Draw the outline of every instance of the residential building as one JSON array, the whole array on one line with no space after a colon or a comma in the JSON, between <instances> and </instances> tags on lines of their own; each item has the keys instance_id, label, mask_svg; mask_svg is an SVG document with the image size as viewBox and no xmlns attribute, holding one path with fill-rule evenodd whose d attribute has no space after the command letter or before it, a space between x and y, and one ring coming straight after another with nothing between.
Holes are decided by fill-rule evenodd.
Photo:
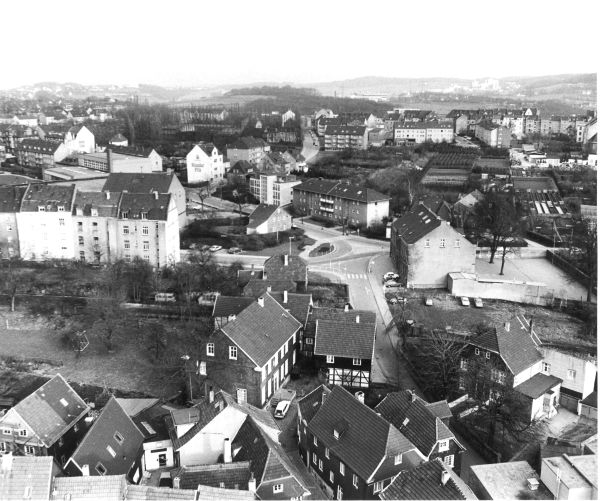
<instances>
[{"instance_id":1,"label":"residential building","mask_svg":"<svg viewBox=\"0 0 600 501\"><path fill-rule=\"evenodd\" d=\"M250 163L246 161L237 161L229 170L227 173L227 179L229 182L233 182L237 181L242 182L246 182L249 175L253 173L256 165Z\"/></svg>"},{"instance_id":2,"label":"residential building","mask_svg":"<svg viewBox=\"0 0 600 501\"><path fill-rule=\"evenodd\" d=\"M377 224L382 224L382 220L389 215L389 197L374 190L345 182L315 179L313 178L293 187L293 200L294 208L300 213L309 216L316 216L339 224L365 228Z\"/></svg>"},{"instance_id":3,"label":"residential building","mask_svg":"<svg viewBox=\"0 0 600 501\"><path fill-rule=\"evenodd\" d=\"M287 209L274 205L259 204L254 211L250 214L246 232L248 234L264 234L290 230L292 225L292 217Z\"/></svg>"},{"instance_id":4,"label":"residential building","mask_svg":"<svg viewBox=\"0 0 600 501\"><path fill-rule=\"evenodd\" d=\"M390 255L400 277L400 281L405 287L426 288L447 288L447 275L451 272L460 272L475 273L476 247L452 227L447 221L443 221L424 205L420 204L392 223L390 246Z\"/></svg>"},{"instance_id":5,"label":"residential building","mask_svg":"<svg viewBox=\"0 0 600 501\"><path fill-rule=\"evenodd\" d=\"M286 383L295 360L297 343L302 325L272 297L266 293L241 312L232 320L210 335L202 345L202 359L200 363L205 367L204 376L215 385L237 396L237 400L259 406L263 406L278 388Z\"/></svg>"},{"instance_id":6,"label":"residential building","mask_svg":"<svg viewBox=\"0 0 600 501\"><path fill-rule=\"evenodd\" d=\"M346 390L340 386L334 386L330 393L319 387L298 402L298 435L300 454L307 467L319 485L331 499L377 499L379 495L399 472L414 468L425 460L415 446L395 427Z\"/></svg>"},{"instance_id":7,"label":"residential building","mask_svg":"<svg viewBox=\"0 0 600 501\"><path fill-rule=\"evenodd\" d=\"M454 125L450 123L437 122L433 121L429 122L418 122L406 121L395 126L394 131L394 140L395 144L410 143L421 143L426 141L437 142L453 142L454 138Z\"/></svg>"},{"instance_id":8,"label":"residential building","mask_svg":"<svg viewBox=\"0 0 600 501\"><path fill-rule=\"evenodd\" d=\"M187 180L189 184L193 184L203 182L208 182L212 184L219 184L223 183L226 177L223 156L215 146L211 143L201 143L195 145L186 156Z\"/></svg>"},{"instance_id":9,"label":"residential building","mask_svg":"<svg viewBox=\"0 0 600 501\"><path fill-rule=\"evenodd\" d=\"M131 485L127 481L125 475L108 475L104 476L54 477L51 486L51 495L49 499L52 501L80 501L96 499L101 499L107 501L119 501L133 498L128 496ZM135 499L140 500L146 498L136 498Z\"/></svg>"},{"instance_id":10,"label":"residential building","mask_svg":"<svg viewBox=\"0 0 600 501\"><path fill-rule=\"evenodd\" d=\"M244 160L257 165L266 153L270 151L270 147L264 140L251 137L243 137L231 144L232 145L227 145L227 158L231 164L235 164L237 161Z\"/></svg>"},{"instance_id":11,"label":"residential building","mask_svg":"<svg viewBox=\"0 0 600 501\"><path fill-rule=\"evenodd\" d=\"M123 134L119 133L113 136L112 136L109 142L109 146L126 147L130 146L129 145L128 140Z\"/></svg>"},{"instance_id":12,"label":"residential building","mask_svg":"<svg viewBox=\"0 0 600 501\"><path fill-rule=\"evenodd\" d=\"M4 453L11 452L27 456L53 456L57 463L63 466L87 430L87 418L90 408L75 392L62 376L58 374L0 417L0 450Z\"/></svg>"},{"instance_id":13,"label":"residential building","mask_svg":"<svg viewBox=\"0 0 600 501\"><path fill-rule=\"evenodd\" d=\"M308 324L303 339L303 346L307 345L307 353L311 347L317 364L327 371L327 384L341 385L348 388L366 388L370 386L377 326L374 312L358 310L339 310L328 308L315 308L310 317L310 327Z\"/></svg>"},{"instance_id":14,"label":"residential building","mask_svg":"<svg viewBox=\"0 0 600 501\"><path fill-rule=\"evenodd\" d=\"M596 454L573 456L565 454L555 457L542 459L541 466L540 479L552 494L554 499L564 499L568 500L581 499L598 499L598 493L597 481L598 477L598 464Z\"/></svg>"},{"instance_id":15,"label":"residential building","mask_svg":"<svg viewBox=\"0 0 600 501\"><path fill-rule=\"evenodd\" d=\"M332 151L346 149L353 149L366 150L368 146L368 127L361 125L326 125L324 132L324 147L326 151Z\"/></svg>"},{"instance_id":16,"label":"residential building","mask_svg":"<svg viewBox=\"0 0 600 501\"><path fill-rule=\"evenodd\" d=\"M597 391L592 391L586 398L581 400L578 405L577 414L583 418L589 419L593 422L597 422Z\"/></svg>"},{"instance_id":17,"label":"residential building","mask_svg":"<svg viewBox=\"0 0 600 501\"><path fill-rule=\"evenodd\" d=\"M458 385L460 390L484 399L493 398L496 393L505 393L510 391L514 399L519 399L525 417L531 421L543 418L551 418L556 415L559 402L559 396L562 379L544 372L543 358L534 339L535 334L530 329L519 317L515 317L509 322L505 322L502 327L494 327L470 340L462 353Z\"/></svg>"},{"instance_id":18,"label":"residential building","mask_svg":"<svg viewBox=\"0 0 600 501\"><path fill-rule=\"evenodd\" d=\"M252 297L240 296L225 296L219 294L215 300L212 313L212 317L214 320L214 328L218 329L222 327L230 321L235 320L236 316L249 306L256 300Z\"/></svg>"},{"instance_id":19,"label":"residential building","mask_svg":"<svg viewBox=\"0 0 600 501\"><path fill-rule=\"evenodd\" d=\"M399 500L474 500L478 499L469 487L454 470L443 463L440 459L436 458L412 469L400 472L384 490L380 493L379 498L386 501Z\"/></svg>"},{"instance_id":20,"label":"residential building","mask_svg":"<svg viewBox=\"0 0 600 501\"><path fill-rule=\"evenodd\" d=\"M597 377L597 363L595 357L550 347L540 346L540 350L543 356L543 372L548 375L556 376L562 380L562 384L560 390L560 395L559 404L573 412L577 412L579 401L584 399L594 391Z\"/></svg>"},{"instance_id":21,"label":"residential building","mask_svg":"<svg viewBox=\"0 0 600 501\"><path fill-rule=\"evenodd\" d=\"M448 468L453 469L460 477L461 469L461 457L466 449L457 439L455 435L436 413L437 406L430 406L410 389L399 392L389 393L375 408L376 412L402 432L404 436L416 446L427 461L439 460Z\"/></svg>"},{"instance_id":22,"label":"residential building","mask_svg":"<svg viewBox=\"0 0 600 501\"><path fill-rule=\"evenodd\" d=\"M0 454L0 498L4 501L21 501L25 499L36 500L49 500L52 492L52 482L53 476L59 474L59 469L52 457L44 457L16 456L10 453Z\"/></svg>"},{"instance_id":23,"label":"residential building","mask_svg":"<svg viewBox=\"0 0 600 501\"><path fill-rule=\"evenodd\" d=\"M19 236L17 217L26 187L20 186L0 186L0 259L7 259L20 257Z\"/></svg>"},{"instance_id":24,"label":"residential building","mask_svg":"<svg viewBox=\"0 0 600 501\"><path fill-rule=\"evenodd\" d=\"M56 141L25 138L15 148L15 152L18 162L21 166L41 168L42 169L54 167L55 163L61 161L68 156L69 152L64 144Z\"/></svg>"},{"instance_id":25,"label":"residential building","mask_svg":"<svg viewBox=\"0 0 600 501\"><path fill-rule=\"evenodd\" d=\"M185 227L186 215L186 193L177 176L172 172L155 172L146 174L138 173L110 173L101 191L134 193L147 194L170 194L176 205L180 228Z\"/></svg>"},{"instance_id":26,"label":"residential building","mask_svg":"<svg viewBox=\"0 0 600 501\"><path fill-rule=\"evenodd\" d=\"M266 281L270 280L285 281L291 281L295 283L299 291L304 290L308 284L308 271L307 262L299 256L283 254L285 255L276 255L272 256L265 261L263 267L263 273L262 280ZM283 289L278 290L282 291Z\"/></svg>"},{"instance_id":27,"label":"residential building","mask_svg":"<svg viewBox=\"0 0 600 501\"><path fill-rule=\"evenodd\" d=\"M271 205L284 206L292 203L294 197L293 188L303 183L293 175L280 176L276 174L262 174L257 172L251 175L249 182L250 191L254 197L258 199L261 204L267 204Z\"/></svg>"},{"instance_id":28,"label":"residential building","mask_svg":"<svg viewBox=\"0 0 600 501\"><path fill-rule=\"evenodd\" d=\"M66 464L64 468L69 476L87 476L126 475L127 479L134 483L138 483L142 475L140 450L144 439L144 435L120 405L115 397L111 397L95 421Z\"/></svg>"},{"instance_id":29,"label":"residential building","mask_svg":"<svg viewBox=\"0 0 600 501\"><path fill-rule=\"evenodd\" d=\"M287 121L294 121L296 117L296 115L290 108L289 110L281 115L281 126L284 127Z\"/></svg>"},{"instance_id":30,"label":"residential building","mask_svg":"<svg viewBox=\"0 0 600 501\"><path fill-rule=\"evenodd\" d=\"M16 215L19 238L19 244L21 257L26 260L69 259L74 259L72 208L75 196L75 185L63 186L37 183L28 185L22 200L19 212Z\"/></svg>"},{"instance_id":31,"label":"residential building","mask_svg":"<svg viewBox=\"0 0 600 501\"><path fill-rule=\"evenodd\" d=\"M24 138L29 138L33 139L38 137L36 133L37 132L36 128L29 127L25 126L4 124L0 124L0 144L4 145L7 153L16 154L16 148Z\"/></svg>"},{"instance_id":32,"label":"residential building","mask_svg":"<svg viewBox=\"0 0 600 501\"><path fill-rule=\"evenodd\" d=\"M504 463L471 465L468 484L478 499L499 500L531 498L541 500L548 500L555 499L549 490L540 480L539 476L527 461L513 461Z\"/></svg>"},{"instance_id":33,"label":"residential building","mask_svg":"<svg viewBox=\"0 0 600 501\"><path fill-rule=\"evenodd\" d=\"M509 148L511 139L511 130L504 126L487 122L481 122L475 126L475 137L491 147L498 148Z\"/></svg>"},{"instance_id":34,"label":"residential building","mask_svg":"<svg viewBox=\"0 0 600 501\"><path fill-rule=\"evenodd\" d=\"M85 126L81 125L77 125L70 128L65 134L64 143L70 154L77 153L91 153L95 151L95 135Z\"/></svg>"}]
</instances>

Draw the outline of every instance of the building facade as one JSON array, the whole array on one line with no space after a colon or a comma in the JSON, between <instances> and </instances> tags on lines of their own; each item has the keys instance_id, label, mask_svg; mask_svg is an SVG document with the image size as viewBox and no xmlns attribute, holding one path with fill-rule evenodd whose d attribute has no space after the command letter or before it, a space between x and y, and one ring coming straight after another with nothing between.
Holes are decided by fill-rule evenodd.
<instances>
[{"instance_id":1,"label":"building facade","mask_svg":"<svg viewBox=\"0 0 600 501\"><path fill-rule=\"evenodd\" d=\"M223 183L226 177L223 156L212 143L196 144L186 156L187 179L189 184L204 182L208 182L212 184L218 184Z\"/></svg>"},{"instance_id":2,"label":"building facade","mask_svg":"<svg viewBox=\"0 0 600 501\"><path fill-rule=\"evenodd\" d=\"M353 149L366 150L368 146L368 130L366 126L336 125L327 125L323 133L324 137L324 147L326 151L333 151L345 149Z\"/></svg>"},{"instance_id":3,"label":"building facade","mask_svg":"<svg viewBox=\"0 0 600 501\"><path fill-rule=\"evenodd\" d=\"M394 140L396 144L407 143L405 142L421 143L426 141L437 142L452 142L454 138L454 127L453 123L430 122L413 122L407 121L396 125L394 132Z\"/></svg>"},{"instance_id":4,"label":"building facade","mask_svg":"<svg viewBox=\"0 0 600 501\"><path fill-rule=\"evenodd\" d=\"M287 205L293 202L293 188L301 183L294 175L286 176L280 176L273 174L263 174L255 173L249 180L250 191L252 195L258 199L261 204L282 206Z\"/></svg>"}]
</instances>

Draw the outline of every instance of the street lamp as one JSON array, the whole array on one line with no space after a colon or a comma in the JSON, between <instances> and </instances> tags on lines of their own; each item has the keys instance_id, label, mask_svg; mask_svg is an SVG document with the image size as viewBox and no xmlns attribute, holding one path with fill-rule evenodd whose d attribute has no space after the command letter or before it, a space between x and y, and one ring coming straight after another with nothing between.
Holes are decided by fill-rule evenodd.
<instances>
[{"instance_id":1,"label":"street lamp","mask_svg":"<svg viewBox=\"0 0 600 501\"><path fill-rule=\"evenodd\" d=\"M294 236L289 236L289 254L291 257L292 253L292 243L291 243L294 238Z\"/></svg>"},{"instance_id":2,"label":"street lamp","mask_svg":"<svg viewBox=\"0 0 600 501\"><path fill-rule=\"evenodd\" d=\"M189 355L185 354L180 357L184 362L185 369L189 374L189 381L190 397L190 401L194 400L193 399L192 394L192 384L191 371L187 371L187 363L190 359Z\"/></svg>"}]
</instances>

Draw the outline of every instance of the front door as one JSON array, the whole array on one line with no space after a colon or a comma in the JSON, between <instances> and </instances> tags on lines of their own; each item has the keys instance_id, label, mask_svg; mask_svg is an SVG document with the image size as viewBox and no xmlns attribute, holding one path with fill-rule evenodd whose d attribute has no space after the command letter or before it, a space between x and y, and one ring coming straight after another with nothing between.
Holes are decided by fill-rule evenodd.
<instances>
[{"instance_id":1,"label":"front door","mask_svg":"<svg viewBox=\"0 0 600 501\"><path fill-rule=\"evenodd\" d=\"M338 486L337 492L337 496L336 499L341 500L343 499L343 491L341 486Z\"/></svg>"},{"instance_id":2,"label":"front door","mask_svg":"<svg viewBox=\"0 0 600 501\"><path fill-rule=\"evenodd\" d=\"M163 467L166 466L167 462L167 459L166 454L159 454L158 459L158 461L159 467Z\"/></svg>"}]
</instances>

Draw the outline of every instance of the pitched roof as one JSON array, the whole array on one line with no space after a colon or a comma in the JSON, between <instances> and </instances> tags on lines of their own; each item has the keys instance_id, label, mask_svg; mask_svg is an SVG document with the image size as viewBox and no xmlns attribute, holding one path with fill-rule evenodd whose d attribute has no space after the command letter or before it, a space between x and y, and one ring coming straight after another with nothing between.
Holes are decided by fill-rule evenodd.
<instances>
[{"instance_id":1,"label":"pitched roof","mask_svg":"<svg viewBox=\"0 0 600 501\"><path fill-rule=\"evenodd\" d=\"M171 479L179 478L179 485L181 489L196 489L198 485L223 488L228 489L247 489L249 480L251 475L249 461L229 463L221 463L209 465L199 465L183 466L171 471Z\"/></svg>"},{"instance_id":2,"label":"pitched roof","mask_svg":"<svg viewBox=\"0 0 600 501\"><path fill-rule=\"evenodd\" d=\"M128 219L141 219L141 213L147 213L146 220L167 220L168 215L169 205L171 198L171 194L160 194L157 196L151 194L129 193L123 192L121 198L120 213L128 212Z\"/></svg>"},{"instance_id":3,"label":"pitched roof","mask_svg":"<svg viewBox=\"0 0 600 501\"><path fill-rule=\"evenodd\" d=\"M501 356L509 369L513 374L517 374L538 362L542 357L535 344L526 329L520 328L518 319L515 319L501 328L496 328L490 329L470 341L470 344L489 351L497 353Z\"/></svg>"},{"instance_id":4,"label":"pitched roof","mask_svg":"<svg viewBox=\"0 0 600 501\"><path fill-rule=\"evenodd\" d=\"M57 150L63 144L59 141L49 140L36 139L32 138L25 138L17 145L16 150L29 151L36 153L50 154L54 154Z\"/></svg>"},{"instance_id":5,"label":"pitched roof","mask_svg":"<svg viewBox=\"0 0 600 501\"><path fill-rule=\"evenodd\" d=\"M595 391L591 393L586 397L586 398L581 401L582 405L584 405L592 407L597 408L597 392Z\"/></svg>"},{"instance_id":6,"label":"pitched roof","mask_svg":"<svg viewBox=\"0 0 600 501\"><path fill-rule=\"evenodd\" d=\"M89 407L70 386L62 376L58 374L34 392L17 404L13 409L28 425L46 447L50 447L54 443L89 411Z\"/></svg>"},{"instance_id":7,"label":"pitched roof","mask_svg":"<svg viewBox=\"0 0 600 501\"><path fill-rule=\"evenodd\" d=\"M230 173L234 172L238 172L238 171L244 174L248 173L253 171L254 167L251 163L245 160L239 160L231 167L229 171Z\"/></svg>"},{"instance_id":8,"label":"pitched roof","mask_svg":"<svg viewBox=\"0 0 600 501\"><path fill-rule=\"evenodd\" d=\"M267 259L264 263L263 272L267 279L272 280L292 280L298 282L306 280L306 276L307 262L302 258L296 255L291 255L277 254ZM286 255L288 260L288 265L285 264L285 259Z\"/></svg>"},{"instance_id":9,"label":"pitched roof","mask_svg":"<svg viewBox=\"0 0 600 501\"><path fill-rule=\"evenodd\" d=\"M239 139L232 144L227 146L227 150L236 149L247 149L260 148L264 148L266 145L265 141L259 138L250 137L250 136L239 138Z\"/></svg>"},{"instance_id":10,"label":"pitched roof","mask_svg":"<svg viewBox=\"0 0 600 501\"><path fill-rule=\"evenodd\" d=\"M19 212L22 199L27 187L22 186L0 186L0 213L13 213Z\"/></svg>"},{"instance_id":11,"label":"pitched roof","mask_svg":"<svg viewBox=\"0 0 600 501\"><path fill-rule=\"evenodd\" d=\"M346 464L363 479L367 480L376 474L383 460L387 457L392 457L397 454L403 454L415 449L414 445L397 429L373 410L357 400L353 395L340 386L335 385L308 425L309 430L342 461ZM334 438L334 430L339 430L341 425L345 430L338 439Z\"/></svg>"},{"instance_id":12,"label":"pitched roof","mask_svg":"<svg viewBox=\"0 0 600 501\"><path fill-rule=\"evenodd\" d=\"M360 125L353 126L349 125L327 125L325 128L324 135L358 135L363 136L367 128L366 126Z\"/></svg>"},{"instance_id":13,"label":"pitched roof","mask_svg":"<svg viewBox=\"0 0 600 501\"><path fill-rule=\"evenodd\" d=\"M123 134L119 133L113 136L112 136L109 142L111 143L116 142L120 142L127 141L127 139Z\"/></svg>"},{"instance_id":14,"label":"pitched roof","mask_svg":"<svg viewBox=\"0 0 600 501\"><path fill-rule=\"evenodd\" d=\"M256 228L267 221L270 217L281 208L277 205L259 204L253 212L249 216L248 228Z\"/></svg>"},{"instance_id":15,"label":"pitched roof","mask_svg":"<svg viewBox=\"0 0 600 501\"><path fill-rule=\"evenodd\" d=\"M445 466L440 459L436 458L432 461L421 464L415 468L401 472L392 481L379 495L381 499L386 500L474 500L478 499L465 482L450 468ZM443 471L450 477L444 485L441 481Z\"/></svg>"},{"instance_id":16,"label":"pitched roof","mask_svg":"<svg viewBox=\"0 0 600 501\"><path fill-rule=\"evenodd\" d=\"M81 209L84 216L91 216L91 210L96 209L98 217L118 217L119 202L121 197L121 192L110 192L107 199L107 193L77 191L75 197L73 208L73 214L77 214L77 209Z\"/></svg>"},{"instance_id":17,"label":"pitched roof","mask_svg":"<svg viewBox=\"0 0 600 501\"><path fill-rule=\"evenodd\" d=\"M233 340L240 349L253 361L260 367L266 364L283 345L302 325L274 299L267 293L263 296L264 306L260 306L257 300L239 314L235 319L224 326L220 329L226 336Z\"/></svg>"},{"instance_id":18,"label":"pitched roof","mask_svg":"<svg viewBox=\"0 0 600 501\"><path fill-rule=\"evenodd\" d=\"M422 204L419 204L409 211L403 216L392 223L398 234L407 244L414 244L433 230L441 225L441 221L429 208Z\"/></svg>"},{"instance_id":19,"label":"pitched roof","mask_svg":"<svg viewBox=\"0 0 600 501\"><path fill-rule=\"evenodd\" d=\"M74 501L85 500L94 500L101 499L104 501L119 501L123 500L127 489L127 483L125 475L108 475L104 476L55 477L53 482L51 500L55 501L70 500Z\"/></svg>"},{"instance_id":20,"label":"pitched roof","mask_svg":"<svg viewBox=\"0 0 600 501\"><path fill-rule=\"evenodd\" d=\"M154 487L146 485L128 485L124 500L131 501L158 501L181 500L206 500L215 501L224 498L223 489L217 489L208 487L196 490L179 489L175 489L167 487ZM232 496L235 499L247 499L242 497Z\"/></svg>"},{"instance_id":21,"label":"pitched roof","mask_svg":"<svg viewBox=\"0 0 600 501\"><path fill-rule=\"evenodd\" d=\"M536 399L562 382L562 379L555 376L539 373L515 387L514 390L532 399Z\"/></svg>"},{"instance_id":22,"label":"pitched roof","mask_svg":"<svg viewBox=\"0 0 600 501\"><path fill-rule=\"evenodd\" d=\"M298 401L298 407L299 411L306 423L310 422L324 401L332 391L323 384L313 390L307 395Z\"/></svg>"},{"instance_id":23,"label":"pitched roof","mask_svg":"<svg viewBox=\"0 0 600 501\"><path fill-rule=\"evenodd\" d=\"M284 308L289 311L294 318L304 326L306 323L312 303L312 294L287 293L287 302L284 302L285 296L283 292L271 292L270 295Z\"/></svg>"},{"instance_id":24,"label":"pitched roof","mask_svg":"<svg viewBox=\"0 0 600 501\"><path fill-rule=\"evenodd\" d=\"M256 300L252 297L240 296L226 296L220 295L216 297L213 309L212 315L214 318L219 317L228 317L231 315L237 315Z\"/></svg>"},{"instance_id":25,"label":"pitched roof","mask_svg":"<svg viewBox=\"0 0 600 501\"><path fill-rule=\"evenodd\" d=\"M447 419L452 417L453 415L449 405L446 400L441 400L441 401L430 403L425 404L428 409L437 417L441 419Z\"/></svg>"},{"instance_id":26,"label":"pitched roof","mask_svg":"<svg viewBox=\"0 0 600 501\"><path fill-rule=\"evenodd\" d=\"M428 457L439 440L450 439L455 439L454 435L442 421L427 407L425 402L409 390L390 393L376 406L375 410L396 427L416 446L424 456Z\"/></svg>"},{"instance_id":27,"label":"pitched roof","mask_svg":"<svg viewBox=\"0 0 600 501\"><path fill-rule=\"evenodd\" d=\"M119 404L115 398L111 397L96 420L75 451L71 458L79 468L89 464L89 474L94 477L101 474L94 468L99 461L105 468L107 474L113 475L128 474L135 460L144 440L143 434Z\"/></svg>"},{"instance_id":28,"label":"pitched roof","mask_svg":"<svg viewBox=\"0 0 600 501\"><path fill-rule=\"evenodd\" d=\"M129 410L124 409L132 419L145 438L144 439L145 442L151 442L170 438L170 436L166 422L166 419L169 415L171 409L165 405L156 404L142 410L132 417ZM134 399L137 400L145 400L143 399Z\"/></svg>"},{"instance_id":29,"label":"pitched roof","mask_svg":"<svg viewBox=\"0 0 600 501\"><path fill-rule=\"evenodd\" d=\"M106 191L117 192L126 191L130 193L141 193L150 194L156 191L162 194L169 193L169 189L173 180L174 173L167 173L158 172L154 173L110 173L101 191Z\"/></svg>"},{"instance_id":30,"label":"pitched roof","mask_svg":"<svg viewBox=\"0 0 600 501\"><path fill-rule=\"evenodd\" d=\"M153 406L159 402L159 399L153 398L115 398L121 407L130 417L134 417L143 411Z\"/></svg>"},{"instance_id":31,"label":"pitched roof","mask_svg":"<svg viewBox=\"0 0 600 501\"><path fill-rule=\"evenodd\" d=\"M314 355L332 355L338 357L365 359L370 359L372 358L376 332L376 322L368 323L361 319L358 323L356 321L344 323L343 329L340 329L340 322L329 320L315 320L315 332ZM359 314L354 318L360 318Z\"/></svg>"},{"instance_id":32,"label":"pitched roof","mask_svg":"<svg viewBox=\"0 0 600 501\"><path fill-rule=\"evenodd\" d=\"M32 457L28 456L24 457L13 457L12 454L5 454L1 459L2 465L8 465L10 462L10 473L0 472L0 498L4 501L14 501L26 499L48 499L50 495L53 472L54 460L52 456ZM24 491L29 488L31 490L29 498L24 497Z\"/></svg>"},{"instance_id":33,"label":"pitched roof","mask_svg":"<svg viewBox=\"0 0 600 501\"><path fill-rule=\"evenodd\" d=\"M45 184L38 183L29 185L22 200L21 208L21 212L38 212L39 206L44 206L46 212L57 212L60 205L65 212L71 212L72 208L72 202L74 198L75 189L75 185L65 186L53 184Z\"/></svg>"},{"instance_id":34,"label":"pitched roof","mask_svg":"<svg viewBox=\"0 0 600 501\"><path fill-rule=\"evenodd\" d=\"M335 197L366 203L381 201L390 200L390 197L371 189L358 185L351 184L346 181L338 181L324 180L313 178L293 187L294 191L303 191Z\"/></svg>"}]
</instances>

